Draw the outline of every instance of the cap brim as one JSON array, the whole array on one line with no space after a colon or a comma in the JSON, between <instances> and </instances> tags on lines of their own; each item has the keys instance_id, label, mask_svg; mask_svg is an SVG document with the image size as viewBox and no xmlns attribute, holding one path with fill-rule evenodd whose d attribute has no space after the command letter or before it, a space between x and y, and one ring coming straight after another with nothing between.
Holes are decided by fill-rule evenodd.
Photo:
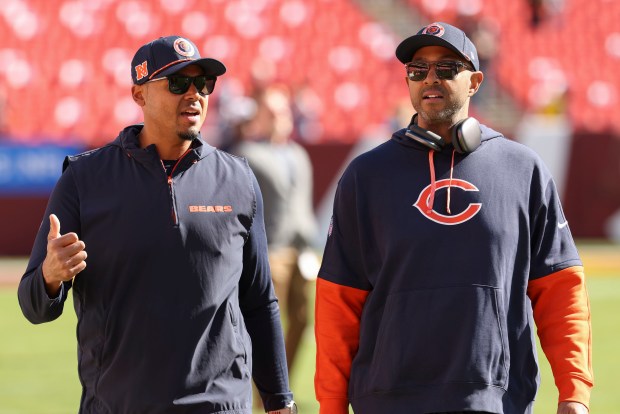
<instances>
[{"instance_id":1,"label":"cap brim","mask_svg":"<svg viewBox=\"0 0 620 414\"><path fill-rule=\"evenodd\" d=\"M215 59L209 58L199 58L201 59L190 60L184 61L163 70L156 75L162 77L174 74L175 73L190 65L196 65L201 67L206 75L221 76L226 72L226 68L223 63Z\"/></svg>"},{"instance_id":2,"label":"cap brim","mask_svg":"<svg viewBox=\"0 0 620 414\"><path fill-rule=\"evenodd\" d=\"M471 59L460 51L447 41L438 36L423 34L416 34L402 41L398 46L396 50L396 56L401 63L409 63L418 49L428 46L439 46L447 48L451 50L471 63Z\"/></svg>"}]
</instances>

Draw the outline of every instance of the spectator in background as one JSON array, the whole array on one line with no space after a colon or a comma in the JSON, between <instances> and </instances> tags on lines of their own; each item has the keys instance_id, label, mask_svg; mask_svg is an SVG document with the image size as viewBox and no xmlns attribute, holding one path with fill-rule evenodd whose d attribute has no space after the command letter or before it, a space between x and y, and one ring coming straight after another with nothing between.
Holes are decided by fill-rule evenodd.
<instances>
[{"instance_id":1,"label":"spectator in background","mask_svg":"<svg viewBox=\"0 0 620 414\"><path fill-rule=\"evenodd\" d=\"M302 83L295 86L293 94L292 105L294 125L293 137L300 142L309 143L317 142L323 134L323 127L320 118L323 111L323 103L317 93L306 83Z\"/></svg>"},{"instance_id":2,"label":"spectator in background","mask_svg":"<svg viewBox=\"0 0 620 414\"><path fill-rule=\"evenodd\" d=\"M460 27L476 46L478 54L480 68L484 73L484 82L481 84L477 93L477 99L478 105L482 106L483 101L493 97L488 93L493 93L497 88L496 69L494 63L496 59L499 40L501 33L495 21L484 17L480 14L472 15L457 14L455 26Z\"/></svg>"},{"instance_id":3,"label":"spectator in background","mask_svg":"<svg viewBox=\"0 0 620 414\"><path fill-rule=\"evenodd\" d=\"M310 248L316 236L317 227L313 211L312 198L313 187L311 162L305 149L290 138L293 131L293 120L289 90L282 85L275 84L259 88L253 95L255 106L253 113L237 125L237 140L231 149L232 153L246 157L257 179L263 195L265 210L265 225L269 250L269 260L275 291L287 320L285 339L287 359L289 370L293 367L302 337L308 322L308 280L316 277L318 263Z\"/></svg>"},{"instance_id":4,"label":"spectator in background","mask_svg":"<svg viewBox=\"0 0 620 414\"><path fill-rule=\"evenodd\" d=\"M527 0L530 8L530 23L533 28L537 28L546 22L560 15L564 12L565 4L565 0Z\"/></svg>"}]
</instances>

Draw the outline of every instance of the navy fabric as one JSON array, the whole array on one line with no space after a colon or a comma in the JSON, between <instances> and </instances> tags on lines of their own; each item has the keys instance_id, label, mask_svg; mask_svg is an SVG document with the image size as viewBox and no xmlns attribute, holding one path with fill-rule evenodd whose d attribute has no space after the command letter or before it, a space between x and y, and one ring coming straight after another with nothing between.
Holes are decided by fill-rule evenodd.
<instances>
[{"instance_id":1,"label":"navy fabric","mask_svg":"<svg viewBox=\"0 0 620 414\"><path fill-rule=\"evenodd\" d=\"M52 194L25 273L19 287L18 296L24 314L33 323L47 322L60 316L67 295L71 287L78 321L77 329L79 374L83 387L80 413L220 413L251 414L251 380L253 376L269 409L279 409L291 400L278 306L273 290L269 269L260 190L245 160L217 150L198 139L174 170L171 186L154 146L139 149L137 135L142 126L128 127L112 144L66 160L64 172ZM65 283L60 298L48 299L44 288L41 265L45 256L50 212L60 218L61 233L74 232L86 243L87 267L70 283Z\"/></svg>"},{"instance_id":2,"label":"navy fabric","mask_svg":"<svg viewBox=\"0 0 620 414\"><path fill-rule=\"evenodd\" d=\"M533 319L526 291L529 280L543 277L581 262L564 217L552 177L535 152L482 125L482 145L471 154L455 154L453 178L450 183L451 147L433 155L437 189L432 208L428 207L431 181L428 149L404 135L404 130L395 133L392 139L353 160L340 179L335 199L333 219L319 277L344 286L369 291L362 315L359 349L353 361L349 384L349 399L356 414L373 414L377 412L405 412L412 414L469 410L509 414L530 413L539 382ZM448 213L448 186L451 193Z\"/></svg>"},{"instance_id":3,"label":"navy fabric","mask_svg":"<svg viewBox=\"0 0 620 414\"><path fill-rule=\"evenodd\" d=\"M205 74L217 76L223 75L226 71L224 64L216 59L210 58L202 58L196 45L188 39L177 36L166 36L154 40L140 47L132 59L131 67L132 79L134 84L142 84L150 80L167 76L175 73L189 65L198 65L204 70Z\"/></svg>"},{"instance_id":4,"label":"navy fabric","mask_svg":"<svg viewBox=\"0 0 620 414\"><path fill-rule=\"evenodd\" d=\"M442 22L434 22L422 28L414 35L407 38L400 43L396 50L396 57L403 63L407 63L411 61L416 51L422 47L431 46L440 46L445 47L453 51L471 63L475 71L480 70L479 58L476 47L462 30L449 24Z\"/></svg>"}]
</instances>

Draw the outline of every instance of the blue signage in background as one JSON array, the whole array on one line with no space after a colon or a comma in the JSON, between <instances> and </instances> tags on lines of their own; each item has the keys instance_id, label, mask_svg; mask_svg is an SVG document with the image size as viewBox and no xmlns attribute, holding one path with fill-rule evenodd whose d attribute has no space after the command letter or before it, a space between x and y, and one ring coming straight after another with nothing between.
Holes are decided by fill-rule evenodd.
<instances>
[{"instance_id":1,"label":"blue signage in background","mask_svg":"<svg viewBox=\"0 0 620 414\"><path fill-rule=\"evenodd\" d=\"M15 195L38 195L49 194L55 185L62 172L62 166L64 159L67 155L73 155L81 153L85 150L76 146L61 146L49 144L30 146L0 142L0 196Z\"/></svg>"}]
</instances>

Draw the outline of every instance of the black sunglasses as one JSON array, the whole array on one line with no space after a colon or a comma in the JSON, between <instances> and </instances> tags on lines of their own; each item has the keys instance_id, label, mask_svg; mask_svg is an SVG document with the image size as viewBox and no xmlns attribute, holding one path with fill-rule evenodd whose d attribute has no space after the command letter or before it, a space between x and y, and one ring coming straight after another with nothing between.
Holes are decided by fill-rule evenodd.
<instances>
[{"instance_id":1,"label":"black sunglasses","mask_svg":"<svg viewBox=\"0 0 620 414\"><path fill-rule=\"evenodd\" d=\"M465 68L470 69L468 65L460 61L442 61L429 63L420 61L410 62L405 65L408 79L412 81L423 81L427 76L430 71L430 67L434 65L435 67L435 72L438 78L442 80L452 80L457 76L460 71L460 68Z\"/></svg>"},{"instance_id":2,"label":"black sunglasses","mask_svg":"<svg viewBox=\"0 0 620 414\"><path fill-rule=\"evenodd\" d=\"M200 94L204 96L209 95L213 92L217 77L212 76L200 75L193 77L178 75L175 74L164 77L153 79L147 82L151 82L166 79L168 80L168 88L171 93L179 95L186 93L189 89L192 83L193 83Z\"/></svg>"}]
</instances>

